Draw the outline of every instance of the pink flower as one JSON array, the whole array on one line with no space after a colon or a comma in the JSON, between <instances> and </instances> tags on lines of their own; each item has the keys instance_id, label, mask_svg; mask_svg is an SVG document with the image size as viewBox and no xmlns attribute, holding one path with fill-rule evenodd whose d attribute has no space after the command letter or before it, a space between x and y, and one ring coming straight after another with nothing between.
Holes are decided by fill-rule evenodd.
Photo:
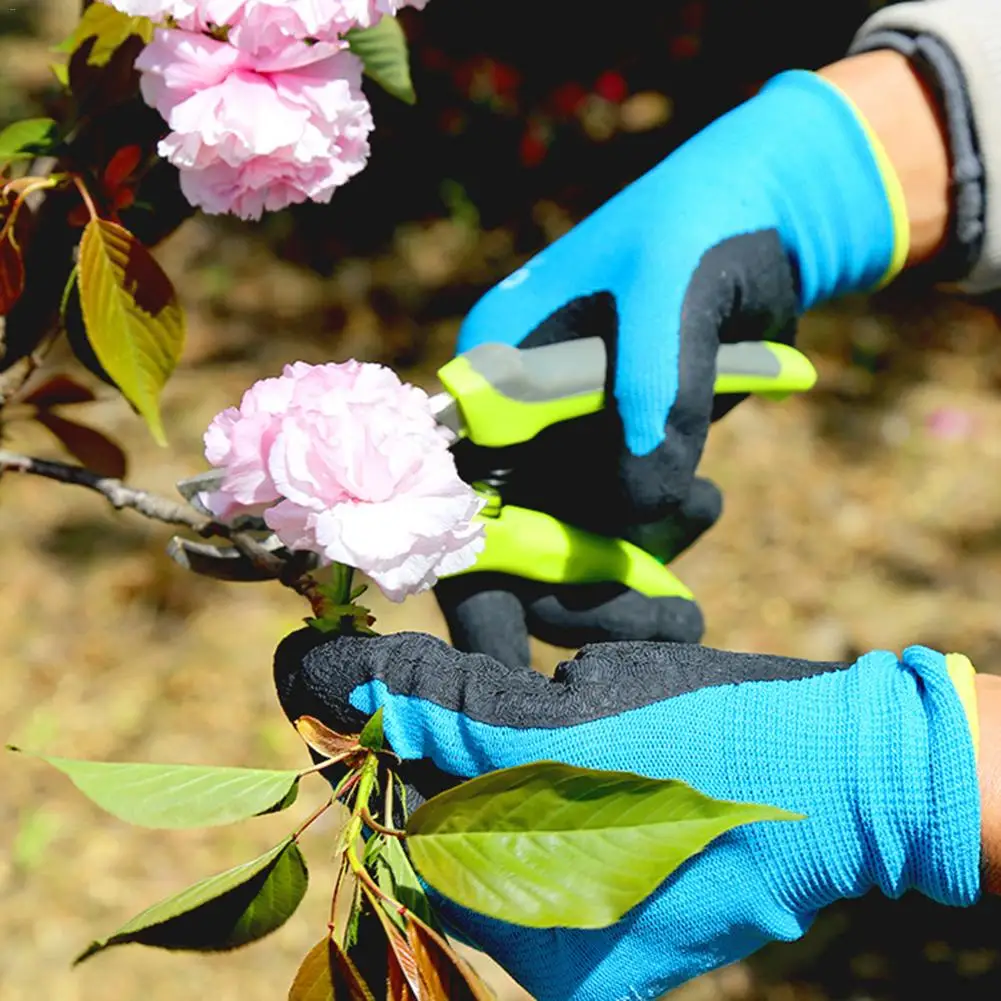
<instances>
[{"instance_id":1,"label":"pink flower","mask_svg":"<svg viewBox=\"0 0 1001 1001\"><path fill-rule=\"evenodd\" d=\"M147 16L163 26L135 63L141 72L143 97L164 116L172 132L159 145L159 153L179 169L182 190L190 202L210 214L232 213L251 221L264 213L309 200L323 203L366 165L373 122L370 107L361 90L362 63L347 49L346 32L367 27L407 5L422 8L428 0L108 0L116 9L133 16Z\"/></svg>"},{"instance_id":2,"label":"pink flower","mask_svg":"<svg viewBox=\"0 0 1001 1001\"><path fill-rule=\"evenodd\" d=\"M355 25L362 28L370 27L379 21L384 15L395 16L401 8L409 6L418 9L423 9L429 0L343 0L343 6L346 13Z\"/></svg>"},{"instance_id":3,"label":"pink flower","mask_svg":"<svg viewBox=\"0 0 1001 1001\"><path fill-rule=\"evenodd\" d=\"M331 39L356 27L370 27L384 15L394 16L404 5L422 9L428 0L107 0L114 8L134 16L146 16L160 23L170 16L184 29L202 31L217 26L227 26L234 29L230 39L239 47L243 47L239 39L240 32L251 33L257 41L270 34L270 44L280 35L295 39Z\"/></svg>"},{"instance_id":4,"label":"pink flower","mask_svg":"<svg viewBox=\"0 0 1001 1001\"><path fill-rule=\"evenodd\" d=\"M105 0L108 4L123 13L133 16L143 16L158 22L169 17L181 20L194 16L200 7L205 5L206 0Z\"/></svg>"},{"instance_id":5,"label":"pink flower","mask_svg":"<svg viewBox=\"0 0 1001 1001\"><path fill-rule=\"evenodd\" d=\"M483 502L459 477L445 437L440 433L424 391L403 383L385 366L352 362L314 366L299 362L286 367L281 377L256 383L245 395L238 410L233 407L217 416L205 434L206 458L226 473L220 491L203 499L220 519L262 511L266 522L288 548L317 552L325 563L339 562L365 571L394 602L433 585L439 576L469 568L483 545L483 527L473 520Z\"/></svg>"},{"instance_id":6,"label":"pink flower","mask_svg":"<svg viewBox=\"0 0 1001 1001\"><path fill-rule=\"evenodd\" d=\"M181 188L190 202L211 214L231 212L245 219L259 219L265 210L271 211L308 200L328 202L336 189L365 167L369 151L368 137L373 127L369 105L361 91L362 63L339 42L289 42L284 48L250 53L200 33L178 30L160 30L138 59L144 98L162 114L172 131L160 144L160 153L181 170Z\"/></svg>"}]
</instances>

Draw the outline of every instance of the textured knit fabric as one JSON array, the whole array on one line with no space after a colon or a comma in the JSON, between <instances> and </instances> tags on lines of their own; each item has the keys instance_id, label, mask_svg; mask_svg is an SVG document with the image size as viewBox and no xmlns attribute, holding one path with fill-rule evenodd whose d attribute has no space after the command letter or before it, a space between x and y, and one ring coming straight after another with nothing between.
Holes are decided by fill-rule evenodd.
<instances>
[{"instance_id":1,"label":"textured knit fabric","mask_svg":"<svg viewBox=\"0 0 1001 1001\"><path fill-rule=\"evenodd\" d=\"M998 101L1001 96L1001 4L996 0L923 0L925 1L892 4L878 11L864 24L855 41L855 48L864 48L868 37L877 33L891 31L932 36L946 45L962 69L973 115L980 154L986 173L986 202L984 246L980 257L962 287L971 292L987 291L1001 287L1001 135L1001 118Z\"/></svg>"},{"instance_id":2,"label":"textured knit fabric","mask_svg":"<svg viewBox=\"0 0 1001 1001\"><path fill-rule=\"evenodd\" d=\"M685 780L711 796L772 804L807 815L803 822L758 823L729 832L679 869L653 896L605 931L533 930L507 925L440 901L447 918L467 937L497 959L540 1001L620 1001L652 998L702 972L743 957L773 939L798 939L824 905L877 888L895 898L911 888L950 905L972 905L979 893L980 811L973 743L962 703L950 679L945 657L925 648L867 654L853 665L820 665L771 659L706 651L700 670L700 648L626 643L628 658L617 658L617 645L589 648L553 682L493 666L497 676L486 675L488 658L460 654L434 642L400 636L363 646L336 641L305 656L295 653L292 680L278 681L286 711L368 715L382 706L386 736L401 758L428 760L444 773L468 778L494 769L544 759ZM618 663L625 666L624 693L661 690L661 697L621 710L614 677ZM298 663L306 664L308 701L302 702ZM370 677L339 694L352 673ZM506 710L505 688L522 711ZM575 723L558 721L561 703ZM491 715L526 723L492 724ZM734 681L742 673L760 680Z\"/></svg>"},{"instance_id":3,"label":"textured knit fabric","mask_svg":"<svg viewBox=\"0 0 1001 1001\"><path fill-rule=\"evenodd\" d=\"M460 334L460 352L486 341L520 342L555 311L578 297L609 291L615 297L619 324L614 392L630 454L645 457L682 428L667 425L679 391L679 359L685 323L699 320L704 310L725 314L725 272L701 275L704 282L716 281L722 290L719 303L702 300L698 309L686 309L686 300L699 267L712 251L735 236L774 231L797 273L799 310L848 292L870 289L884 281L906 238L895 226L884 175L863 122L839 92L815 74L795 70L776 77L754 98L719 119L488 293L470 312Z\"/></svg>"}]
</instances>

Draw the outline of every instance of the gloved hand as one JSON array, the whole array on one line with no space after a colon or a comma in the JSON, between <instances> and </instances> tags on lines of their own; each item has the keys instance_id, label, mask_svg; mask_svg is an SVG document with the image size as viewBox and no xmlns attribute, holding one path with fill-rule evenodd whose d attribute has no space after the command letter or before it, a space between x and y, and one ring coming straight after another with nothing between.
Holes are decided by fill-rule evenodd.
<instances>
[{"instance_id":1,"label":"gloved hand","mask_svg":"<svg viewBox=\"0 0 1001 1001\"><path fill-rule=\"evenodd\" d=\"M912 888L946 904L967 905L977 900L980 884L980 800L971 727L964 707L973 672L967 659L914 646L902 656L875 652L850 665L727 653L695 646L643 643L597 645L560 666L553 681L526 668L508 668L482 655L462 654L429 635L406 633L377 638L328 638L307 628L285 639L276 653L276 681L282 706L291 720L310 713L341 732L356 731L382 706L385 736L404 763L403 775L418 802L463 778L540 759L682 779L711 796L776 805L808 816L804 821L753 824L730 831L681 867L647 900L607 930L534 930L501 923L437 898L441 913L461 934L493 956L539 1001L619 1001L655 998L689 978L747 955L772 939L794 940L808 928L819 909L841 897L859 896L874 886L895 897Z\"/></svg>"},{"instance_id":2,"label":"gloved hand","mask_svg":"<svg viewBox=\"0 0 1001 1001\"><path fill-rule=\"evenodd\" d=\"M517 457L524 488L517 503L547 511L566 521L647 544L649 529L637 538L636 525L666 520L667 528L689 541L714 522L721 507L717 490L693 481L711 419L735 404L732 397L713 402L715 358L719 342L765 338L792 341L796 317L811 306L845 293L875 288L898 273L908 253L908 223L899 180L853 105L834 86L815 74L797 71L777 76L754 98L722 117L485 295L470 312L459 335L460 353L486 341L538 346L570 337L603 335L609 346L611 411L602 418L551 429ZM621 639L699 640L703 622L694 603L671 599L652 604L620 588L583 592L524 588L512 580L465 578L439 595L458 646L491 653L510 663L526 662L527 636L515 651L512 636L530 631L562 645ZM470 463L511 469L510 456L480 456Z\"/></svg>"}]
</instances>

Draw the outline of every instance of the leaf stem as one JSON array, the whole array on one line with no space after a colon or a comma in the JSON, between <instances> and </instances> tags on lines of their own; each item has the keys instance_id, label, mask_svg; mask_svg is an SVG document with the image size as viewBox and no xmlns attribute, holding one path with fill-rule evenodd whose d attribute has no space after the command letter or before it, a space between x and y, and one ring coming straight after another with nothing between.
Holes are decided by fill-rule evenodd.
<instances>
[{"instance_id":1,"label":"leaf stem","mask_svg":"<svg viewBox=\"0 0 1001 1001\"><path fill-rule=\"evenodd\" d=\"M298 776L301 778L311 774L321 772L331 766L339 763L357 752L353 750L349 750L335 756L326 759L300 771Z\"/></svg>"},{"instance_id":2,"label":"leaf stem","mask_svg":"<svg viewBox=\"0 0 1001 1001\"><path fill-rule=\"evenodd\" d=\"M406 838L406 832L402 830L385 826L374 819L366 808L361 811L361 816L365 824L378 833L399 839Z\"/></svg>"},{"instance_id":3,"label":"leaf stem","mask_svg":"<svg viewBox=\"0 0 1001 1001\"><path fill-rule=\"evenodd\" d=\"M380 898L390 903L395 907L401 906L381 889L366 869L362 861L358 857L353 838L348 844L345 853L352 870L363 887Z\"/></svg>"},{"instance_id":4,"label":"leaf stem","mask_svg":"<svg viewBox=\"0 0 1001 1001\"><path fill-rule=\"evenodd\" d=\"M330 808L333 803L333 797L332 797L311 813L293 833L291 836L297 842L304 832L321 816Z\"/></svg>"},{"instance_id":5,"label":"leaf stem","mask_svg":"<svg viewBox=\"0 0 1001 1001\"><path fill-rule=\"evenodd\" d=\"M340 800L344 795L348 793L357 785L360 778L359 772L355 771L345 775L334 790L333 797L336 800Z\"/></svg>"},{"instance_id":6,"label":"leaf stem","mask_svg":"<svg viewBox=\"0 0 1001 1001\"><path fill-rule=\"evenodd\" d=\"M99 215L96 206L90 193L80 176L73 174L72 179L75 186L81 195L92 221L98 221Z\"/></svg>"},{"instance_id":7,"label":"leaf stem","mask_svg":"<svg viewBox=\"0 0 1001 1001\"><path fill-rule=\"evenodd\" d=\"M334 883L331 899L330 914L328 925L331 937L343 948L344 944L343 935L337 936L337 905L346 879L351 870L346 854L342 854L337 876ZM354 894L357 895L357 884L355 884Z\"/></svg>"},{"instance_id":8,"label":"leaf stem","mask_svg":"<svg viewBox=\"0 0 1001 1001\"><path fill-rule=\"evenodd\" d=\"M37 183L26 185L18 191L17 197L14 201L0 231L0 240L8 238L14 239L15 228L19 214L28 197L34 192L51 188L55 186L57 182L50 178L37 179Z\"/></svg>"},{"instance_id":9,"label":"leaf stem","mask_svg":"<svg viewBox=\"0 0 1001 1001\"><path fill-rule=\"evenodd\" d=\"M394 780L395 774L392 769L388 769L384 807L383 822L391 827L394 822Z\"/></svg>"}]
</instances>

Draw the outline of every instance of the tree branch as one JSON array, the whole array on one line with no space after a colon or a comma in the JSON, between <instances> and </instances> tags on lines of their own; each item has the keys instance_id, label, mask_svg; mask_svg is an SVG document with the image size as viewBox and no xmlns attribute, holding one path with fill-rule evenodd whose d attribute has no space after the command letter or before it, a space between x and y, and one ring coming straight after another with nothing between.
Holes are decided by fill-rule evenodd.
<instances>
[{"instance_id":1,"label":"tree branch","mask_svg":"<svg viewBox=\"0 0 1001 1001\"><path fill-rule=\"evenodd\" d=\"M215 536L226 538L245 556L270 576L311 600L316 585L297 570L295 558L287 559L269 550L248 532L238 530L201 514L192 507L156 495L150 492L129 487L119 480L102 476L84 467L0 451L0 474L6 471L23 473L87 489L100 494L117 510L130 509L149 519L188 528L204 538Z\"/></svg>"}]
</instances>

